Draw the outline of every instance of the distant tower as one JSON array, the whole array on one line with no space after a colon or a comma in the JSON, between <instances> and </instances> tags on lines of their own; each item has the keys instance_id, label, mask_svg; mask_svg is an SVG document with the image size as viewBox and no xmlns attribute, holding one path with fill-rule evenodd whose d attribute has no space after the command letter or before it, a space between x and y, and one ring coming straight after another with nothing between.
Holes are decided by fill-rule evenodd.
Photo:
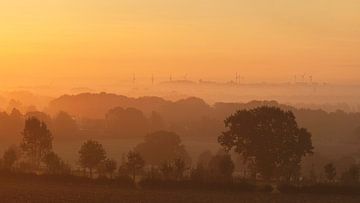
<instances>
[{"instance_id":1,"label":"distant tower","mask_svg":"<svg viewBox=\"0 0 360 203\"><path fill-rule=\"evenodd\" d=\"M313 76L311 75L310 74L309 79L309 80L312 85L313 81Z\"/></svg>"},{"instance_id":2,"label":"distant tower","mask_svg":"<svg viewBox=\"0 0 360 203\"><path fill-rule=\"evenodd\" d=\"M170 83L173 79L172 74L170 74Z\"/></svg>"},{"instance_id":3,"label":"distant tower","mask_svg":"<svg viewBox=\"0 0 360 203\"><path fill-rule=\"evenodd\" d=\"M152 79L151 77L152 83L153 86L154 84L154 75L152 73Z\"/></svg>"},{"instance_id":4,"label":"distant tower","mask_svg":"<svg viewBox=\"0 0 360 203\"><path fill-rule=\"evenodd\" d=\"M134 72L133 74L133 83L134 85L136 81L136 77Z\"/></svg>"}]
</instances>

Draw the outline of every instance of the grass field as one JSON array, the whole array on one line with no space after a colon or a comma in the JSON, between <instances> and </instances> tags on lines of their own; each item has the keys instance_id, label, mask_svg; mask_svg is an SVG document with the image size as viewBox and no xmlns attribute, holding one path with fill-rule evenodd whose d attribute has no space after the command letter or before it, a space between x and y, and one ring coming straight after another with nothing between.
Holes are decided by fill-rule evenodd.
<instances>
[{"instance_id":1,"label":"grass field","mask_svg":"<svg viewBox=\"0 0 360 203\"><path fill-rule=\"evenodd\" d=\"M114 186L110 186L89 184L76 184L53 182L47 182L43 181L37 182L6 178L0 178L0 202L136 202L140 203L153 202L164 202L168 203L173 202L219 202L223 203L240 202L309 202L360 202L360 196L325 195L290 195L278 194L256 193L241 193L214 191L170 190L152 190L130 189L118 188Z\"/></svg>"}]
</instances>

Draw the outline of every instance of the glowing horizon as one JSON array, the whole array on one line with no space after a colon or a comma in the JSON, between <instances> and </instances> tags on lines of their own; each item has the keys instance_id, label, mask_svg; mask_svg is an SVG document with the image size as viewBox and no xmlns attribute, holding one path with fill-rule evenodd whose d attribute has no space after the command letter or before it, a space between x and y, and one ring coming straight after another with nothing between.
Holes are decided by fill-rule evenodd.
<instances>
[{"instance_id":1,"label":"glowing horizon","mask_svg":"<svg viewBox=\"0 0 360 203\"><path fill-rule=\"evenodd\" d=\"M29 82L45 83L54 78L71 77L87 80L94 78L94 83L102 78L111 77L128 78L134 73L143 77L154 74L158 77L167 77L171 73L178 77L187 75L193 79L221 79L230 78L237 72L252 81L280 79L287 82L295 74L304 74L313 75L316 80L330 82L354 83L360 80L360 39L360 2L353 0L332 0L298 1L280 0L275 3L264 0L243 1L235 0L216 1L194 0L171 1L161 0L148 1L114 0L103 1L97 0L50 0L45 2L40 0L21 0L0 2L0 21L1 25L0 40L0 80L10 80L15 84L21 83L27 77Z\"/></svg>"}]
</instances>

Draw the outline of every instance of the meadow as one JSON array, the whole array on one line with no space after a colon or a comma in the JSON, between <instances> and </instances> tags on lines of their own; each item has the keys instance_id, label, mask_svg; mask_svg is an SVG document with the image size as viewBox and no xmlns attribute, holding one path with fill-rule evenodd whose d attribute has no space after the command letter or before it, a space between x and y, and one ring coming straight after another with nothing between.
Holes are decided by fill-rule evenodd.
<instances>
[{"instance_id":1,"label":"meadow","mask_svg":"<svg viewBox=\"0 0 360 203\"><path fill-rule=\"evenodd\" d=\"M118 187L113 185L109 185L90 183L74 183L62 181L49 181L29 179L30 180L11 177L0 177L0 201L3 202L137 202L141 203L154 202L219 202L227 203L236 202L323 202L360 202L360 196L340 195L290 194L270 193L248 192L233 192L220 190L216 191L181 189L143 189L139 188L135 189L130 188Z\"/></svg>"}]
</instances>

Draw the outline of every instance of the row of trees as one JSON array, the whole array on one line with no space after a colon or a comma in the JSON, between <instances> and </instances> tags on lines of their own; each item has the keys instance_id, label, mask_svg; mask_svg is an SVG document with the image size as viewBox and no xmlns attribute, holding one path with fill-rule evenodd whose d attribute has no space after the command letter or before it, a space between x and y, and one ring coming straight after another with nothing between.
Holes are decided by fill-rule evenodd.
<instances>
[{"instance_id":1,"label":"row of trees","mask_svg":"<svg viewBox=\"0 0 360 203\"><path fill-rule=\"evenodd\" d=\"M158 131L146 136L144 141L138 145L124 157L120 165L113 159L107 157L105 149L99 142L92 140L88 140L80 147L79 154L79 164L83 170L83 174L93 178L95 171L96 176L112 178L119 177L128 177L135 181L137 175L142 174L145 178L172 180L180 180L191 177L204 180L212 176L220 178L225 177L229 181L234 169L234 164L227 153L219 154L215 156L210 156L208 162L203 160L195 169L191 169L191 160L185 148L181 143L179 136L174 133L165 131ZM3 168L14 171L19 171L55 174L70 174L74 172L69 164L65 163L53 150L52 145L53 139L52 134L45 123L34 117L26 120L24 129L22 133L23 139L20 147L11 147L5 151L2 161ZM224 171L223 165L230 167Z\"/></svg>"},{"instance_id":2,"label":"row of trees","mask_svg":"<svg viewBox=\"0 0 360 203\"><path fill-rule=\"evenodd\" d=\"M337 173L335 165L333 163L329 163L324 166L324 171L326 179L328 182L332 183L340 181L347 184L355 184L359 183L360 179L360 169L358 165L353 165L351 166L340 175L340 179L337 180L336 177L337 177ZM316 178L316 176L313 177Z\"/></svg>"},{"instance_id":3,"label":"row of trees","mask_svg":"<svg viewBox=\"0 0 360 203\"><path fill-rule=\"evenodd\" d=\"M79 162L84 174L94 178L94 172L96 176L114 178L115 176L130 177L134 182L139 174L148 178L179 180L186 178L191 178L195 180L207 181L211 180L232 181L235 166L229 152L237 153L244 159L244 165L254 179L259 178L268 181L299 181L302 157L313 154L313 148L311 140L311 135L306 129L298 127L295 117L292 112L273 107L265 107L239 111L229 117L225 121L226 131L217 139L223 148L216 156L208 152L202 154L197 164L192 168L190 157L177 134L165 131L157 131L146 136L143 142L134 147L123 159L119 166L115 160L108 157L104 148L99 142L92 140L86 141L79 150ZM3 166L8 169L21 168L19 165L28 165L29 170L41 172L45 171L52 174L72 173L70 165L65 163L53 150L52 146L53 136L46 124L35 117L32 117L26 120L23 132L23 140L19 148L11 147L4 153ZM344 180L358 178L359 169L354 167L342 175ZM330 164L325 167L324 171L329 181L333 180L336 174L334 166ZM18 167L13 166L18 162Z\"/></svg>"}]
</instances>

